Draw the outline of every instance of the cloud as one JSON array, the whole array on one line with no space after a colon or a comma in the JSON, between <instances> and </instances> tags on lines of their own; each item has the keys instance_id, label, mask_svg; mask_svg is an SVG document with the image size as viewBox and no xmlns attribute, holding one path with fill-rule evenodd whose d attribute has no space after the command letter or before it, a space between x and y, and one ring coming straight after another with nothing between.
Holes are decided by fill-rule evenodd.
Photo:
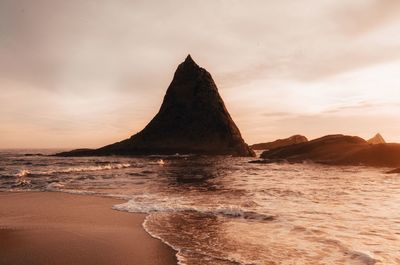
<instances>
[{"instance_id":1,"label":"cloud","mask_svg":"<svg viewBox=\"0 0 400 265\"><path fill-rule=\"evenodd\" d=\"M351 36L365 34L385 24L394 20L399 20L398 15L400 11L400 2L395 0L369 0L365 1L356 0L350 2L346 5L338 6L333 13L338 18L340 29L343 33Z\"/></svg>"},{"instance_id":2,"label":"cloud","mask_svg":"<svg viewBox=\"0 0 400 265\"><path fill-rule=\"evenodd\" d=\"M357 111L359 111L376 110L380 108L386 108L391 106L398 107L400 106L400 104L394 104L389 102L381 103L374 102L368 101L363 101L350 105L343 105L334 107L329 109L322 112L322 114L335 114L344 112L347 113Z\"/></svg>"},{"instance_id":3,"label":"cloud","mask_svg":"<svg viewBox=\"0 0 400 265\"><path fill-rule=\"evenodd\" d=\"M285 112L269 112L261 114L266 117L287 117L293 115L293 113Z\"/></svg>"},{"instance_id":4,"label":"cloud","mask_svg":"<svg viewBox=\"0 0 400 265\"><path fill-rule=\"evenodd\" d=\"M90 87L100 83L109 83L117 88L125 88L124 84L136 85L134 89L154 88L149 79L156 75L166 82L166 76L177 63L177 58L183 58L189 51L204 64L212 66L218 78L231 85L262 77L312 80L371 64L400 58L398 46L383 47L356 41L360 36L348 35L349 28L362 28L363 34L383 25L398 13L399 7L398 1L321 1L310 6L310 1L250 1L245 4L235 1L192 1L186 5L179 1L166 1L162 3L151 1L94 1L51 1L47 0L25 1L4 0L1 4L1 64L2 76L34 83L38 88L54 89L65 83L72 82L70 89L80 82Z\"/></svg>"}]
</instances>

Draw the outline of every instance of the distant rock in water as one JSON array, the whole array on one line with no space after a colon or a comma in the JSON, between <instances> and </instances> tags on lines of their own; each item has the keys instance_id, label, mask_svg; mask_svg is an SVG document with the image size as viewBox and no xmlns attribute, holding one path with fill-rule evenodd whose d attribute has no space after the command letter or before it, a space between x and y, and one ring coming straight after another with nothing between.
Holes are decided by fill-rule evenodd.
<instances>
[{"instance_id":1,"label":"distant rock in water","mask_svg":"<svg viewBox=\"0 0 400 265\"><path fill-rule=\"evenodd\" d=\"M305 136L301 135L293 135L293 136L283 139L279 139L272 142L262 143L256 144L249 146L254 150L271 150L273 149L291 145L306 142L308 142L308 140Z\"/></svg>"},{"instance_id":2,"label":"distant rock in water","mask_svg":"<svg viewBox=\"0 0 400 265\"><path fill-rule=\"evenodd\" d=\"M255 155L242 138L239 130L227 110L210 73L196 64L189 54L184 62L179 65L169 86L160 109L156 115L144 129L128 139L96 149L83 149L60 153L56 155L63 156L121 155L173 154L186 154L190 153L197 154L251 156Z\"/></svg>"},{"instance_id":3,"label":"distant rock in water","mask_svg":"<svg viewBox=\"0 0 400 265\"><path fill-rule=\"evenodd\" d=\"M301 162L308 161L336 165L361 165L381 167L400 167L400 144L380 144L372 145L360 137L340 135L330 135L307 142L266 151L261 154L261 158L272 160L280 160L285 159L291 162Z\"/></svg>"},{"instance_id":4,"label":"distant rock in water","mask_svg":"<svg viewBox=\"0 0 400 265\"><path fill-rule=\"evenodd\" d=\"M386 143L386 142L382 136L380 135L382 134L377 133L374 137L368 140L367 142L371 144L382 144Z\"/></svg>"},{"instance_id":5,"label":"distant rock in water","mask_svg":"<svg viewBox=\"0 0 400 265\"><path fill-rule=\"evenodd\" d=\"M27 153L25 154L23 155L25 156L45 156L41 153Z\"/></svg>"},{"instance_id":6,"label":"distant rock in water","mask_svg":"<svg viewBox=\"0 0 400 265\"><path fill-rule=\"evenodd\" d=\"M388 174L400 174L400 168L396 168L398 169L391 170L385 173Z\"/></svg>"}]
</instances>

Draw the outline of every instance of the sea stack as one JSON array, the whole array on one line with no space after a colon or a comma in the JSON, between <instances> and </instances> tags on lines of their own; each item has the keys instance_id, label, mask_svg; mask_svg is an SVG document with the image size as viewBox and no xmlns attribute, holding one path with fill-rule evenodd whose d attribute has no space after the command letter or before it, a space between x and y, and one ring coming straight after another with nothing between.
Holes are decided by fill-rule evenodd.
<instances>
[{"instance_id":1,"label":"sea stack","mask_svg":"<svg viewBox=\"0 0 400 265\"><path fill-rule=\"evenodd\" d=\"M254 156L254 153L243 140L240 132L227 110L210 73L196 64L189 54L184 62L179 65L169 86L160 109L156 115L144 129L128 139L96 149L80 149L57 154L61 156L120 155L177 154L196 154L219 155L250 156Z\"/></svg>"}]
</instances>

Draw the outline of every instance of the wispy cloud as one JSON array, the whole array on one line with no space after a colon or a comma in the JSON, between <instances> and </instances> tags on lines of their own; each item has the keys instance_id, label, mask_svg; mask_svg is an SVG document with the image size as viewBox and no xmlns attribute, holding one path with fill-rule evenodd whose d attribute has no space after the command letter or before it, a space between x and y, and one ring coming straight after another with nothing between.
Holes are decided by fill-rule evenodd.
<instances>
[{"instance_id":1,"label":"wispy cloud","mask_svg":"<svg viewBox=\"0 0 400 265\"><path fill-rule=\"evenodd\" d=\"M372 110L373 111L378 111L383 108L383 109L394 108L400 108L400 103L386 102L361 101L354 104L340 105L342 106L336 106L322 112L321 114L334 114L343 113L348 114L354 112L360 112Z\"/></svg>"}]
</instances>

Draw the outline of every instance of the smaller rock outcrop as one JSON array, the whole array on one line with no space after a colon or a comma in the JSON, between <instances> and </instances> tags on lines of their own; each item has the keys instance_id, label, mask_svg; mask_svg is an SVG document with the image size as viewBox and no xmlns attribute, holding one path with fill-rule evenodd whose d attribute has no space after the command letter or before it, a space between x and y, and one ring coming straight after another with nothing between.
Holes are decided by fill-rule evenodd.
<instances>
[{"instance_id":1,"label":"smaller rock outcrop","mask_svg":"<svg viewBox=\"0 0 400 265\"><path fill-rule=\"evenodd\" d=\"M266 151L261 154L261 158L272 160L280 160L284 159L290 162L299 162L310 161L320 163L336 165L361 165L379 167L400 167L400 144L370 144L362 138L356 136L336 135L329 135L307 142L288 146Z\"/></svg>"},{"instance_id":2,"label":"smaller rock outcrop","mask_svg":"<svg viewBox=\"0 0 400 265\"><path fill-rule=\"evenodd\" d=\"M301 135L294 135L288 138L280 139L279 139L272 142L262 143L255 144L250 146L253 150L270 150L295 144L301 143L308 142L308 140L305 136Z\"/></svg>"},{"instance_id":3,"label":"smaller rock outcrop","mask_svg":"<svg viewBox=\"0 0 400 265\"><path fill-rule=\"evenodd\" d=\"M367 142L371 144L385 144L386 142L383 137L382 137L380 133L377 133L374 137L368 140Z\"/></svg>"}]
</instances>

